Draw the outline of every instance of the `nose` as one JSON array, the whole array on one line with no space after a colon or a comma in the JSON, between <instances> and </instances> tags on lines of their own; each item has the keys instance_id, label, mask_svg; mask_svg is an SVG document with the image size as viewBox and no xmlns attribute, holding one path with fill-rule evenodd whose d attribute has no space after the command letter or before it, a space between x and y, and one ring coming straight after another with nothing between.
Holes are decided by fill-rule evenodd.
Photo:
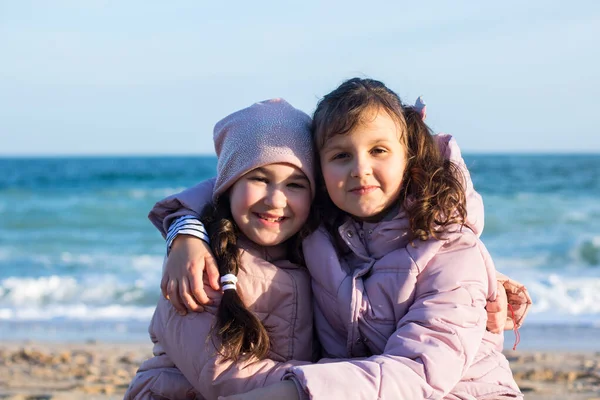
<instances>
[{"instance_id":1,"label":"nose","mask_svg":"<svg viewBox=\"0 0 600 400\"><path fill-rule=\"evenodd\" d=\"M287 196L282 190L278 189L271 189L267 194L265 198L265 204L273 208L277 209L281 209L286 207L287 203Z\"/></svg>"},{"instance_id":2,"label":"nose","mask_svg":"<svg viewBox=\"0 0 600 400\"><path fill-rule=\"evenodd\" d=\"M372 174L372 167L367 157L356 157L352 166L351 175L353 177L359 178L360 177L367 176Z\"/></svg>"}]
</instances>

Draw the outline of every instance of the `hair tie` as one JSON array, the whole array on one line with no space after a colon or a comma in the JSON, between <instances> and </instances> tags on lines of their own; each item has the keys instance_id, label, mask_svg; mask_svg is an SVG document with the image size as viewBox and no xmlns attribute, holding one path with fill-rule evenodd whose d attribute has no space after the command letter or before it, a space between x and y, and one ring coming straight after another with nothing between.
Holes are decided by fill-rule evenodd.
<instances>
[{"instance_id":1,"label":"hair tie","mask_svg":"<svg viewBox=\"0 0 600 400\"><path fill-rule=\"evenodd\" d=\"M422 96L420 96L416 99L414 107L413 108L420 114L422 119L425 120L427 115L426 110L426 104L424 101Z\"/></svg>"},{"instance_id":2,"label":"hair tie","mask_svg":"<svg viewBox=\"0 0 600 400\"><path fill-rule=\"evenodd\" d=\"M223 275L220 279L220 283L222 284L222 288L224 291L227 290L231 289L236 290L236 284L238 280L237 276L233 274L225 274L227 275Z\"/></svg>"}]
</instances>

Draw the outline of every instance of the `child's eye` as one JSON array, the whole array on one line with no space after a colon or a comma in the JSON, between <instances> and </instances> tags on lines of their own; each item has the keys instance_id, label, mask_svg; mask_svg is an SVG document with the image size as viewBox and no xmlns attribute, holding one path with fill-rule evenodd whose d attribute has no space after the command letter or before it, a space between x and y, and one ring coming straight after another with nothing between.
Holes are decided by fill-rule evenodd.
<instances>
[{"instance_id":1,"label":"child's eye","mask_svg":"<svg viewBox=\"0 0 600 400\"><path fill-rule=\"evenodd\" d=\"M250 177L249 180L258 182L267 183L268 183L268 179L264 177L256 176L254 177Z\"/></svg>"},{"instance_id":2,"label":"child's eye","mask_svg":"<svg viewBox=\"0 0 600 400\"><path fill-rule=\"evenodd\" d=\"M306 185L299 183L289 183L287 186L294 189L302 189L306 188Z\"/></svg>"},{"instance_id":3,"label":"child's eye","mask_svg":"<svg viewBox=\"0 0 600 400\"><path fill-rule=\"evenodd\" d=\"M330 158L333 160L341 160L349 157L349 154L347 153L337 153Z\"/></svg>"},{"instance_id":4,"label":"child's eye","mask_svg":"<svg viewBox=\"0 0 600 400\"><path fill-rule=\"evenodd\" d=\"M387 153L387 150L383 148L376 148L372 150L372 153L375 154L382 154Z\"/></svg>"}]
</instances>

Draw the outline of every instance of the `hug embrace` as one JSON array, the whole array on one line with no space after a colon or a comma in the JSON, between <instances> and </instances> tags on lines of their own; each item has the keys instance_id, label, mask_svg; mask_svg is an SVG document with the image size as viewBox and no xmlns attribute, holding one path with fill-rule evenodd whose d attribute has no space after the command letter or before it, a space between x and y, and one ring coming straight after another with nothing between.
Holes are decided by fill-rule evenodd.
<instances>
[{"instance_id":1,"label":"hug embrace","mask_svg":"<svg viewBox=\"0 0 600 400\"><path fill-rule=\"evenodd\" d=\"M154 357L142 363L124 399L523 399L503 352L504 329L519 328L532 301L523 286L498 273L480 237L484 224L482 199L475 190L455 140L450 135L433 135L425 121L425 106L419 99L414 106L404 105L396 93L377 80L353 78L320 99L312 119L280 98L261 102L227 116L215 125L214 142L218 161L216 177L156 203L149 217L167 239L169 251L161 286L166 297L160 299L149 327Z\"/></svg>"}]
</instances>

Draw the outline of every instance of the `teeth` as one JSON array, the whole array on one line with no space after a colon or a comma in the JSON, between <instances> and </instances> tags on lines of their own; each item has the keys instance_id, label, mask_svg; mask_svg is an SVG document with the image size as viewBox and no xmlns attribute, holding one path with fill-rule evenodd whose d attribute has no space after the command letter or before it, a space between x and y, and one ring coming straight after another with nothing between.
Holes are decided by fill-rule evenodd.
<instances>
[{"instance_id":1,"label":"teeth","mask_svg":"<svg viewBox=\"0 0 600 400\"><path fill-rule=\"evenodd\" d=\"M259 215L261 219L263 219L270 222L279 222L283 220L284 218L285 217L271 218L267 217L263 215Z\"/></svg>"}]
</instances>

